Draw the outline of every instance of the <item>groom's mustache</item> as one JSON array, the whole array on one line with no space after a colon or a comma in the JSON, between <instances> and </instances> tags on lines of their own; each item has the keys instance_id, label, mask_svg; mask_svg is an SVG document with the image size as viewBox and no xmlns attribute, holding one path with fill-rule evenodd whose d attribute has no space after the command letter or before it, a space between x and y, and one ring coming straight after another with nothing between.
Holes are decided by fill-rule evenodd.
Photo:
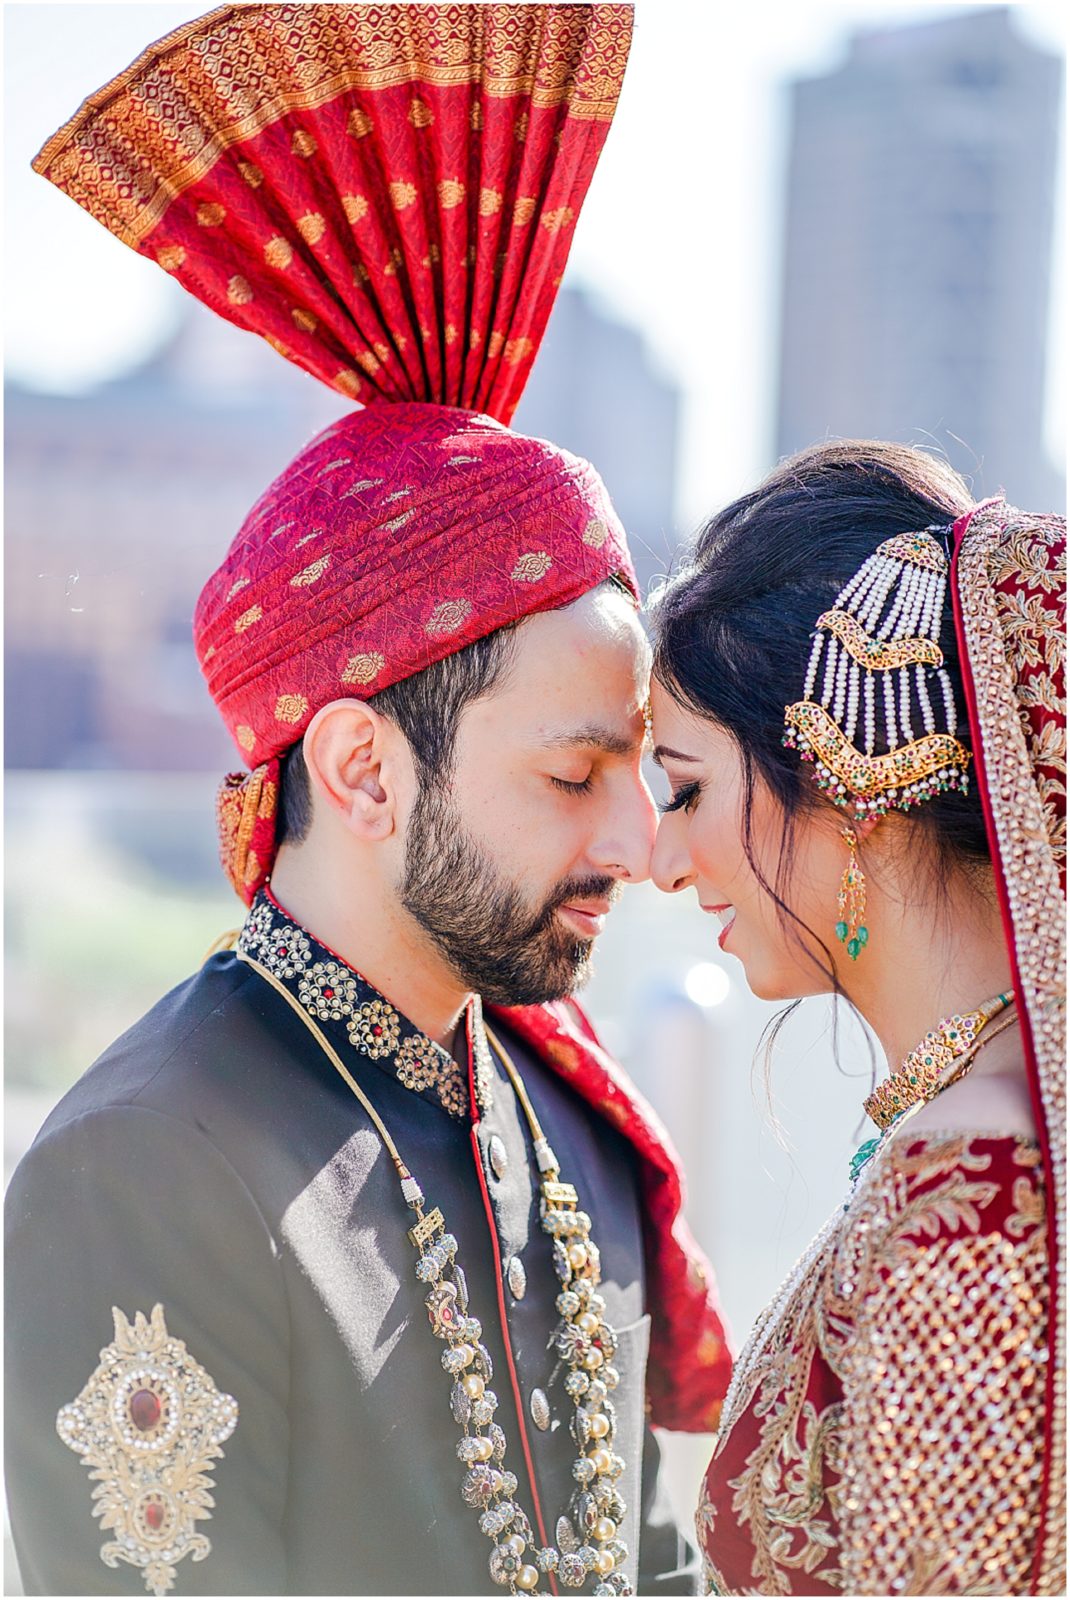
<instances>
[{"instance_id":1,"label":"groom's mustache","mask_svg":"<svg viewBox=\"0 0 1070 1600\"><path fill-rule=\"evenodd\" d=\"M602 875L570 880L558 885L547 900L527 931L527 937L535 937L548 928L555 913L562 906L590 900L607 902L611 908L619 899L624 888L620 880Z\"/></svg>"}]
</instances>

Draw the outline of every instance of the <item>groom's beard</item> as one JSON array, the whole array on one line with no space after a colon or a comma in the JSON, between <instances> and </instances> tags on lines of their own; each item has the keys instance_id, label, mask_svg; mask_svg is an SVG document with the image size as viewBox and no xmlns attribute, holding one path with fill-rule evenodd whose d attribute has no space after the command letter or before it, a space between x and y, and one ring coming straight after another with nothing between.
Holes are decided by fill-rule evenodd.
<instances>
[{"instance_id":1,"label":"groom's beard","mask_svg":"<svg viewBox=\"0 0 1070 1600\"><path fill-rule=\"evenodd\" d=\"M409 824L400 897L403 905L424 929L463 984L491 1004L524 1005L564 998L589 978L594 940L580 939L557 919L556 908L580 899L618 899L622 886L609 876L597 876L561 883L536 907L526 900L518 885L505 878L464 827L453 808L434 784L423 783Z\"/></svg>"}]
</instances>

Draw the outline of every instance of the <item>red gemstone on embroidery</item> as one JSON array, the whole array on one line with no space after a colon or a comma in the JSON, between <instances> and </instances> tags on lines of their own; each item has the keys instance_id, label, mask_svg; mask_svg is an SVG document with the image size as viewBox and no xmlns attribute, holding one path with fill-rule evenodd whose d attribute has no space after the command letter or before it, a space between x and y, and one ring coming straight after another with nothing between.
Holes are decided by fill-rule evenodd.
<instances>
[{"instance_id":1,"label":"red gemstone on embroidery","mask_svg":"<svg viewBox=\"0 0 1070 1600\"><path fill-rule=\"evenodd\" d=\"M163 1505L157 1502L149 1502L145 1507L144 1515L147 1526L153 1531L158 1531L164 1523L165 1514Z\"/></svg>"},{"instance_id":2,"label":"red gemstone on embroidery","mask_svg":"<svg viewBox=\"0 0 1070 1600\"><path fill-rule=\"evenodd\" d=\"M285 958L288 953L286 946L279 946L277 952L280 958Z\"/></svg>"},{"instance_id":3,"label":"red gemstone on embroidery","mask_svg":"<svg viewBox=\"0 0 1070 1600\"><path fill-rule=\"evenodd\" d=\"M383 1033L382 1025L376 1024L372 1028L372 1033L376 1038L381 1037Z\"/></svg>"},{"instance_id":4,"label":"red gemstone on embroidery","mask_svg":"<svg viewBox=\"0 0 1070 1600\"><path fill-rule=\"evenodd\" d=\"M336 991L332 988L328 987L324 989L324 996L329 999L334 997Z\"/></svg>"},{"instance_id":5,"label":"red gemstone on embroidery","mask_svg":"<svg viewBox=\"0 0 1070 1600\"><path fill-rule=\"evenodd\" d=\"M148 1389L140 1389L134 1393L129 1402L129 1414L135 1428L142 1432L148 1432L157 1425L161 1416L161 1406L159 1398Z\"/></svg>"}]
</instances>

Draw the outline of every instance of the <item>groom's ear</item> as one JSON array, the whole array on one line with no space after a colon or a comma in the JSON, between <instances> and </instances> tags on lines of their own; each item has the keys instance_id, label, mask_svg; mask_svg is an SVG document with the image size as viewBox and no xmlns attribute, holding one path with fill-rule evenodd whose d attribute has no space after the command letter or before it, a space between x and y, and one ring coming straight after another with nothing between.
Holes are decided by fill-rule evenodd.
<instances>
[{"instance_id":1,"label":"groom's ear","mask_svg":"<svg viewBox=\"0 0 1070 1600\"><path fill-rule=\"evenodd\" d=\"M412 780L412 763L405 740L393 723L360 700L348 699L333 701L316 713L303 738L304 757L316 803L327 808L357 837L373 843L387 839L396 831L403 798Z\"/></svg>"}]
</instances>

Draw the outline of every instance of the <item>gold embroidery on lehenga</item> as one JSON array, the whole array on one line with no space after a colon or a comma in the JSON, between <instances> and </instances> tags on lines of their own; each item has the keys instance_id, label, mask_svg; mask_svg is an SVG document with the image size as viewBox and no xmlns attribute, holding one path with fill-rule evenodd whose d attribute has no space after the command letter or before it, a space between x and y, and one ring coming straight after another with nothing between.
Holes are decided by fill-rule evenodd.
<instances>
[{"instance_id":1,"label":"gold embroidery on lehenga","mask_svg":"<svg viewBox=\"0 0 1070 1600\"><path fill-rule=\"evenodd\" d=\"M845 1431L841 1510L841 1560L845 1586L850 1593L1028 1593L1042 1468L1043 1398L1037 1347L1045 1332L1047 1263L1043 1237L1035 1228L1025 1246L970 1225L960 1237L915 1245L901 1239L898 1223L872 1261L865 1297L843 1365ZM965 1220L972 1204L965 1202L957 1214Z\"/></svg>"},{"instance_id":2,"label":"gold embroidery on lehenga","mask_svg":"<svg viewBox=\"0 0 1070 1600\"><path fill-rule=\"evenodd\" d=\"M1047 1281L1042 1175L1024 1140L1015 1145L1014 1212L1006 1231L993 1231L986 1219L1001 1189L989 1176L993 1158L966 1135L936 1135L912 1149L903 1135L892 1142L859 1187L847 1211L836 1215L790 1277L738 1362L714 1459L723 1453L733 1426L746 1411L760 1422L758 1442L728 1486L734 1493L730 1516L751 1535L755 1593L789 1594L799 1573L853 1594L1027 1593L1039 1499ZM705 1492L697 1521L711 1593L729 1592L717 1568L716 1509ZM824 1359L844 1394L819 1409L809 1391L815 1361Z\"/></svg>"}]
</instances>

